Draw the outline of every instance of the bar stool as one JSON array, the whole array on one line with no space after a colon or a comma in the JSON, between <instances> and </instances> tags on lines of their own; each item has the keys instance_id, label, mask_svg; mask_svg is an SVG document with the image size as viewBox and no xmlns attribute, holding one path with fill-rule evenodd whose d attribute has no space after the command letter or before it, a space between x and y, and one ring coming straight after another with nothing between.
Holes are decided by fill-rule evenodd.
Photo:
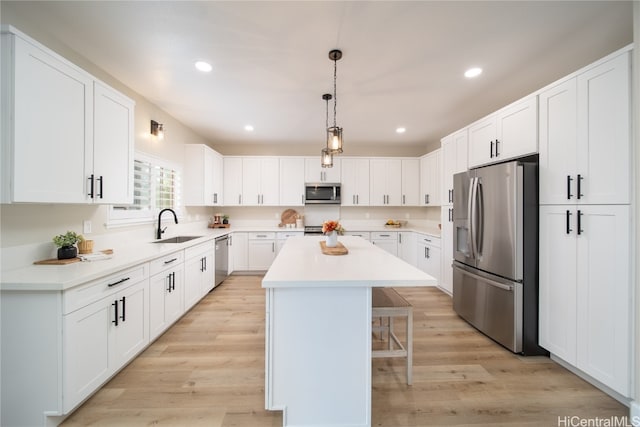
<instances>
[{"instance_id":1,"label":"bar stool","mask_svg":"<svg viewBox=\"0 0 640 427\"><path fill-rule=\"evenodd\" d=\"M380 324L372 326L372 331L386 333L388 344L387 348L383 350L372 350L372 358L379 358L402 357L406 357L407 384L412 385L412 352L413 346L412 342L413 324L413 319L412 306L392 288L372 288L372 316L373 320L380 319ZM393 319L396 317L406 317L406 346L401 342L396 335L393 328L394 324ZM388 319L386 325L382 322L383 317Z\"/></svg>"}]
</instances>

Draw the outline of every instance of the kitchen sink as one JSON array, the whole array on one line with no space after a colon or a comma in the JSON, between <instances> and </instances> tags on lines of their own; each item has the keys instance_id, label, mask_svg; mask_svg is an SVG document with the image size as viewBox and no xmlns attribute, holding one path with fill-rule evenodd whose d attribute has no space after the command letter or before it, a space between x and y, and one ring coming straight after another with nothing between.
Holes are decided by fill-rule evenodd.
<instances>
[{"instance_id":1,"label":"kitchen sink","mask_svg":"<svg viewBox=\"0 0 640 427\"><path fill-rule=\"evenodd\" d=\"M203 236L176 236L174 237L155 241L152 243L182 243L195 239L202 237Z\"/></svg>"}]
</instances>

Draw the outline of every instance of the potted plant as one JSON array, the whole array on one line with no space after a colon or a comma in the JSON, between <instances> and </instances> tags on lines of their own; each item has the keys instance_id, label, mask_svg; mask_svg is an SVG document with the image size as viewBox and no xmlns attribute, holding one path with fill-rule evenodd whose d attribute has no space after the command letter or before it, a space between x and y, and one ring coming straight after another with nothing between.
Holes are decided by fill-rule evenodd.
<instances>
[{"instance_id":1,"label":"potted plant","mask_svg":"<svg viewBox=\"0 0 640 427\"><path fill-rule=\"evenodd\" d=\"M222 216L222 223L224 224L228 224L229 222L229 216L225 214L225 215Z\"/></svg>"},{"instance_id":2,"label":"potted plant","mask_svg":"<svg viewBox=\"0 0 640 427\"><path fill-rule=\"evenodd\" d=\"M59 248L57 254L57 259L66 259L75 258L77 255L77 249L74 245L84 237L72 231L67 231L67 233L56 236L52 239L55 245Z\"/></svg>"},{"instance_id":3,"label":"potted plant","mask_svg":"<svg viewBox=\"0 0 640 427\"><path fill-rule=\"evenodd\" d=\"M344 234L344 229L340 223L336 220L332 220L323 222L322 231L326 237L326 241L325 243L327 247L336 247L338 243L337 236Z\"/></svg>"}]
</instances>

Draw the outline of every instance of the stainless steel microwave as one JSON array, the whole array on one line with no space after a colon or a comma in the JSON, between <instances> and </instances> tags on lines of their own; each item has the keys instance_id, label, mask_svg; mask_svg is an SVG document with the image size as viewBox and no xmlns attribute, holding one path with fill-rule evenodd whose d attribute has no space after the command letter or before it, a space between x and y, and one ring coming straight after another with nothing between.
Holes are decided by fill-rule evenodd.
<instances>
[{"instance_id":1,"label":"stainless steel microwave","mask_svg":"<svg viewBox=\"0 0 640 427\"><path fill-rule=\"evenodd\" d=\"M341 204L341 183L305 183L305 204Z\"/></svg>"}]
</instances>

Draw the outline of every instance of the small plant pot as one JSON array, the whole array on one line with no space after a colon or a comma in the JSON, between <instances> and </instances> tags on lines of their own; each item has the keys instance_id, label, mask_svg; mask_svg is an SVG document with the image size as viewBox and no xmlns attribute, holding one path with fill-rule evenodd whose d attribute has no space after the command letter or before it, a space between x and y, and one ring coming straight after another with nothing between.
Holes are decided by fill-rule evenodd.
<instances>
[{"instance_id":1,"label":"small plant pot","mask_svg":"<svg viewBox=\"0 0 640 427\"><path fill-rule=\"evenodd\" d=\"M223 219L222 223L224 224L228 224L229 223L228 219Z\"/></svg>"},{"instance_id":2,"label":"small plant pot","mask_svg":"<svg viewBox=\"0 0 640 427\"><path fill-rule=\"evenodd\" d=\"M93 240L84 240L77 243L79 254L91 254L93 251Z\"/></svg>"},{"instance_id":3,"label":"small plant pot","mask_svg":"<svg viewBox=\"0 0 640 427\"><path fill-rule=\"evenodd\" d=\"M64 259L69 259L74 258L77 256L78 252L76 247L74 246L65 246L59 248L57 254L57 258L61 260Z\"/></svg>"}]
</instances>

